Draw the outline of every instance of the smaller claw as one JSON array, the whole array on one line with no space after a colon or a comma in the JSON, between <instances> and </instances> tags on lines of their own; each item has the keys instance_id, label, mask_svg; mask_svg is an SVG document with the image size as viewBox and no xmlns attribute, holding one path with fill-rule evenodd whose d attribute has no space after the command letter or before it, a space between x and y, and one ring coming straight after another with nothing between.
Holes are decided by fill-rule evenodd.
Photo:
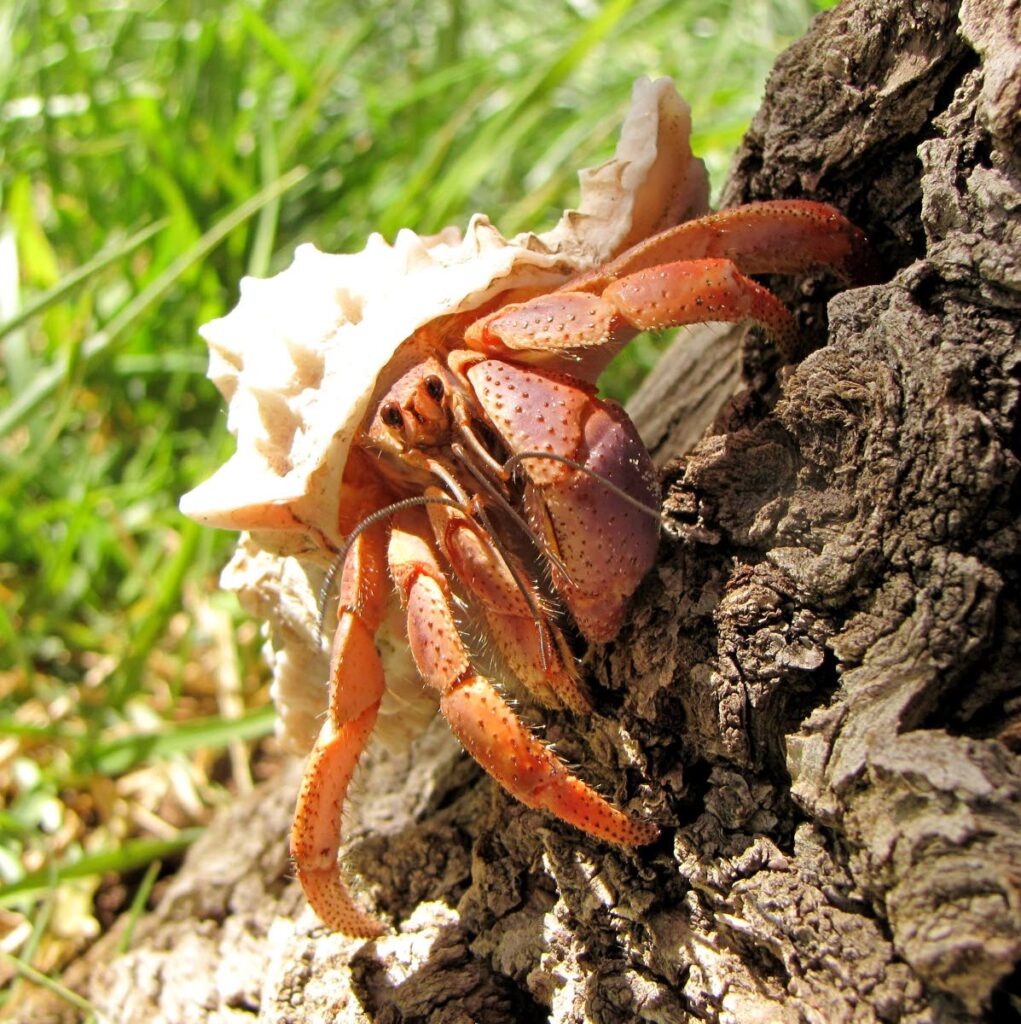
<instances>
[{"instance_id":1,"label":"smaller claw","mask_svg":"<svg viewBox=\"0 0 1021 1024\"><path fill-rule=\"evenodd\" d=\"M479 531L460 513L449 508L433 507L429 514L436 536L442 538L442 548L459 578L474 597L488 624L492 639L512 672L546 706L558 707L564 705L579 713L591 711L591 704L574 667L558 629L540 611L537 619L522 593L522 588L528 588L535 609L541 609L542 599L526 576L515 577L507 563L485 535Z\"/></svg>"}]
</instances>

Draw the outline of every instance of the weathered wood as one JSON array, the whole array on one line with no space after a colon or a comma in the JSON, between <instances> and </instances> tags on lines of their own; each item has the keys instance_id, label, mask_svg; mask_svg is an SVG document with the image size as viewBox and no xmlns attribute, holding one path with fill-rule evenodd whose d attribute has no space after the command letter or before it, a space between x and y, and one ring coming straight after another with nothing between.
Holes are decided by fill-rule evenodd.
<instances>
[{"instance_id":1,"label":"weathered wood","mask_svg":"<svg viewBox=\"0 0 1021 1024\"><path fill-rule=\"evenodd\" d=\"M1019 1013L1017 961L1021 958L1021 726L1018 481L1021 272L1021 16L1017 0L912 3L857 0L819 17L808 35L781 57L726 190L725 202L804 196L837 202L877 240L890 277L886 284L837 294L826 280L778 284L816 349L776 383L762 348L747 351L746 388L723 409L710 433L685 454L681 407L708 421L736 384L732 349L716 348L709 371L680 354L677 390L652 381L635 404L666 475L668 524L658 567L640 590L624 633L589 659L601 714L586 722L550 715L546 735L607 793L665 825L660 843L636 854L614 850L507 798L458 753L439 723L406 758L375 757L349 828L352 859L373 903L398 921L396 933L368 945L321 932L289 877L284 838L298 777L292 770L220 818L136 933L130 953L108 960L109 937L70 979L116 1022L481 1021L946 1022L1004 1019Z\"/></svg>"}]
</instances>

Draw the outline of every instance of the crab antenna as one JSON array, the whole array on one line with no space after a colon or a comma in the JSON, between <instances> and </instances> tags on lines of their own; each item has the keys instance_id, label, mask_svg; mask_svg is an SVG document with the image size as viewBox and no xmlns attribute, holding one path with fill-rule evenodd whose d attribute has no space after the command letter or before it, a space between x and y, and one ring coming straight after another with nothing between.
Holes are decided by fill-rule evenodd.
<instances>
[{"instance_id":1,"label":"crab antenna","mask_svg":"<svg viewBox=\"0 0 1021 1024\"><path fill-rule=\"evenodd\" d=\"M503 471L508 474L512 474L517 465L525 459L532 458L543 458L563 463L578 471L582 472L591 477L626 502L645 514L662 523L662 518L659 508L653 509L632 496L603 475L580 462L563 455L542 451L526 451L513 454L503 465Z\"/></svg>"},{"instance_id":2,"label":"crab antenna","mask_svg":"<svg viewBox=\"0 0 1021 1024\"><path fill-rule=\"evenodd\" d=\"M484 488L497 503L503 512L508 515L525 534L543 557L553 564L570 585L574 584L566 565L559 556L544 546L528 523L478 467L472 463L465 448L455 442L451 447L456 457Z\"/></svg>"},{"instance_id":3,"label":"crab antenna","mask_svg":"<svg viewBox=\"0 0 1021 1024\"><path fill-rule=\"evenodd\" d=\"M419 495L395 502L372 513L358 523L347 537L327 571L318 598L319 616L317 634L317 645L321 647L325 624L328 598L334 581L345 560L352 545L361 533L394 514L408 508L432 504L442 504L467 512L465 505L453 499L438 495Z\"/></svg>"},{"instance_id":4,"label":"crab antenna","mask_svg":"<svg viewBox=\"0 0 1021 1024\"><path fill-rule=\"evenodd\" d=\"M547 637L542 613L533 594L522 577L521 571L499 538L498 534L493 528L477 494L470 498L444 464L439 459L428 459L429 468L447 487L454 496L462 500L461 510L470 510L476 521L476 529L480 526L488 541L507 567L533 618L533 622L537 630L541 663L544 671L548 671L551 663Z\"/></svg>"}]
</instances>

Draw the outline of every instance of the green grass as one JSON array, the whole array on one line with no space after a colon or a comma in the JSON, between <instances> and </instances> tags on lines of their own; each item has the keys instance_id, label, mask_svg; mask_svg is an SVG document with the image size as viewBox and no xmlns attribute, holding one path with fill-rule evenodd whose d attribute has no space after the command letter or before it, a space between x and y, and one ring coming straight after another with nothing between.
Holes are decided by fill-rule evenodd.
<instances>
[{"instance_id":1,"label":"green grass","mask_svg":"<svg viewBox=\"0 0 1021 1024\"><path fill-rule=\"evenodd\" d=\"M24 922L17 968L55 972L95 932L95 897L115 878L173 853L213 809L245 785L244 749L272 730L256 629L215 586L233 539L182 520L177 498L212 472L232 450L220 397L204 378L205 354L195 328L233 305L241 276L281 270L302 240L336 252L360 247L373 229L391 237L404 225L426 234L484 209L504 232L548 227L576 197L576 170L610 155L635 76L672 74L694 110L696 152L706 158L716 185L755 108L775 53L803 31L817 5L808 0L613 0L468 6L454 0L162 3L151 0L15 0L0 15L0 177L0 903ZM648 344L618 370L610 389L624 394L655 356ZM57 907L63 919L60 935L48 926Z\"/></svg>"}]
</instances>

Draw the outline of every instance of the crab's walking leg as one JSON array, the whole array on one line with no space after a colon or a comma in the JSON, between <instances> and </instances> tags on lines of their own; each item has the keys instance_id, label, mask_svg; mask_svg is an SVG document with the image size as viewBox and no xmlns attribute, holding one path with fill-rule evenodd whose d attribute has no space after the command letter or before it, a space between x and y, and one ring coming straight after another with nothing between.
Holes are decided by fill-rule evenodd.
<instances>
[{"instance_id":1,"label":"crab's walking leg","mask_svg":"<svg viewBox=\"0 0 1021 1024\"><path fill-rule=\"evenodd\" d=\"M465 341L481 351L509 350L516 357L524 350L590 350L579 367L583 377L590 380L623 345L641 331L703 322L752 320L763 324L783 356L790 357L798 345L795 322L783 303L768 290L740 272L734 262L720 257L666 263L613 280L601 295L570 291L555 292L504 310L473 325Z\"/></svg>"},{"instance_id":2,"label":"crab's walking leg","mask_svg":"<svg viewBox=\"0 0 1021 1024\"><path fill-rule=\"evenodd\" d=\"M653 330L709 321L733 322L750 320L760 323L766 329L783 358L790 359L797 350L798 342L796 323L784 304L768 290L740 272L731 260L719 258L673 262L631 274L616 281L603 292L602 300L612 306L629 328L640 330Z\"/></svg>"},{"instance_id":3,"label":"crab's walking leg","mask_svg":"<svg viewBox=\"0 0 1021 1024\"><path fill-rule=\"evenodd\" d=\"M578 361L571 374L593 382L612 356L640 330L709 321L757 320L768 330L784 357L793 356L797 346L793 321L781 302L745 275L763 273L801 273L825 265L849 282L870 283L879 279L877 258L863 233L831 206L807 201L780 201L750 204L676 226L630 248L608 264L568 281L560 290L508 306L478 319L464 334L467 347L490 355L542 363L549 353L571 352Z\"/></svg>"},{"instance_id":4,"label":"crab's walking leg","mask_svg":"<svg viewBox=\"0 0 1021 1024\"><path fill-rule=\"evenodd\" d=\"M381 923L356 907L337 867L341 813L355 765L374 726L384 688L383 670L373 639L381 621L386 590L385 529L378 525L358 535L344 562L338 622L332 650L329 706L326 720L309 759L299 795L291 835L291 853L307 899L323 923L333 929L357 937L374 937L384 931Z\"/></svg>"},{"instance_id":5,"label":"crab's walking leg","mask_svg":"<svg viewBox=\"0 0 1021 1024\"><path fill-rule=\"evenodd\" d=\"M610 281L665 263L706 258L730 259L744 274L801 274L820 267L828 267L847 282L874 283L879 277L878 258L863 232L830 205L806 200L776 200L746 204L677 225L634 245L611 262L569 282L564 288L571 291L601 292Z\"/></svg>"},{"instance_id":6,"label":"crab's walking leg","mask_svg":"<svg viewBox=\"0 0 1021 1024\"><path fill-rule=\"evenodd\" d=\"M490 681L474 672L456 626L445 581L432 546L428 521L418 509L396 516L389 547L390 569L398 590L407 607L409 643L422 679L440 693L440 706L453 731L474 759L513 796L528 806L543 809L593 835L621 844L638 845L653 841L659 833L655 825L633 819L617 809L569 771L562 761L527 729Z\"/></svg>"}]
</instances>

